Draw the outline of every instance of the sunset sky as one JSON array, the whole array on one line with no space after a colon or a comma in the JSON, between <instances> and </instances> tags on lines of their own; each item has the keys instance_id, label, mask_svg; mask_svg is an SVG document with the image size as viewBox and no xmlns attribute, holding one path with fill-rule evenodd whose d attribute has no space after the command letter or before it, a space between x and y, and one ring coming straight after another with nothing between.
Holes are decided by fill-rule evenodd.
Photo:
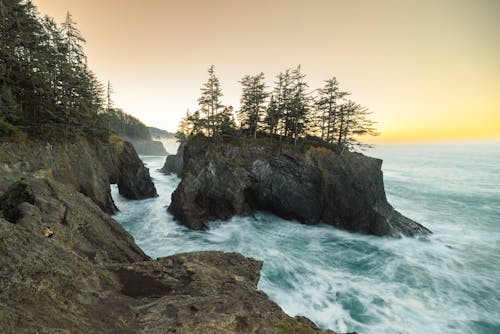
<instances>
[{"instance_id":1,"label":"sunset sky","mask_svg":"<svg viewBox=\"0 0 500 334\"><path fill-rule=\"evenodd\" d=\"M113 96L116 105L150 125L174 131L187 108L196 110L201 85L206 80L208 66L214 64L224 92L223 102L238 108L240 95L239 81L244 75L264 72L270 87L279 71L301 64L311 89L319 88L325 80L335 75L344 89L350 91L353 99L371 110L382 134L377 140L392 141L478 138L500 138L500 1L468 0L411 1L331 0L146 0L34 0L40 11L61 22L69 10L87 42L85 46L89 65L102 82L111 81L115 92Z\"/></svg>"}]
</instances>

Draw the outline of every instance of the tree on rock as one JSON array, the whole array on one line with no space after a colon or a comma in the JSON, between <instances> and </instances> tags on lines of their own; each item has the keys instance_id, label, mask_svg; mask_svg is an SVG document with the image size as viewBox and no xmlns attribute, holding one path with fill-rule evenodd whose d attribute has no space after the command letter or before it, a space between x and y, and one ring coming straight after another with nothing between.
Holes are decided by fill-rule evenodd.
<instances>
[{"instance_id":1,"label":"tree on rock","mask_svg":"<svg viewBox=\"0 0 500 334\"><path fill-rule=\"evenodd\" d=\"M240 82L242 86L242 95L240 100L241 104L239 115L239 120L242 129L250 134L255 138L256 138L262 116L266 109L265 103L269 93L265 92L264 73L261 73L254 76L250 76L248 75L242 78Z\"/></svg>"},{"instance_id":2,"label":"tree on rock","mask_svg":"<svg viewBox=\"0 0 500 334\"><path fill-rule=\"evenodd\" d=\"M375 123L367 117L371 114L366 107L361 106L361 105L350 100L349 100L340 106L338 114L339 120L339 132L337 141L337 145L343 150L346 149L350 149L356 146L370 146L361 143L358 139L358 137L366 135L377 136L378 134L375 128Z\"/></svg>"},{"instance_id":3,"label":"tree on rock","mask_svg":"<svg viewBox=\"0 0 500 334\"><path fill-rule=\"evenodd\" d=\"M333 78L326 80L324 87L318 90L318 98L316 102L317 118L321 139L329 143L336 141L339 130L338 127L338 110L341 99L350 94L340 90L338 81L334 76Z\"/></svg>"},{"instance_id":4,"label":"tree on rock","mask_svg":"<svg viewBox=\"0 0 500 334\"><path fill-rule=\"evenodd\" d=\"M202 95L198 100L200 107L200 111L205 117L207 122L206 127L206 133L209 137L213 137L216 135L216 131L215 116L223 109L223 105L220 99L223 95L220 86L220 81L215 75L214 65L211 65L208 71L209 76L207 82L202 86L201 91Z\"/></svg>"}]
</instances>

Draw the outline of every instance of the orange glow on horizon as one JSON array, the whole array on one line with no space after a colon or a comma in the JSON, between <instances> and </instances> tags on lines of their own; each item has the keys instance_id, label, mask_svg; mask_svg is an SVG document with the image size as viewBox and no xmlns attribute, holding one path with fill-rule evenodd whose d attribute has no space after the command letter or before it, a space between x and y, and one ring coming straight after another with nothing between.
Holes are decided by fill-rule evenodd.
<instances>
[{"instance_id":1,"label":"orange glow on horizon","mask_svg":"<svg viewBox=\"0 0 500 334\"><path fill-rule=\"evenodd\" d=\"M311 89L321 88L324 80L336 75L343 89L350 91L354 100L369 108L382 136L364 139L370 142L463 139L500 138L500 1L490 0L424 0L396 1L275 0L271 2L263 0L150 0L146 2L123 0L33 0L41 12L61 21L69 10L87 42L85 47L90 67L102 82L111 81L115 92L113 96L116 105L150 125L174 131L187 110L196 111L201 84L206 80L208 66L214 64L224 92L223 102L238 108L240 95L239 81L244 75L264 72L269 86L273 85L275 75L282 70L301 64Z\"/></svg>"}]
</instances>

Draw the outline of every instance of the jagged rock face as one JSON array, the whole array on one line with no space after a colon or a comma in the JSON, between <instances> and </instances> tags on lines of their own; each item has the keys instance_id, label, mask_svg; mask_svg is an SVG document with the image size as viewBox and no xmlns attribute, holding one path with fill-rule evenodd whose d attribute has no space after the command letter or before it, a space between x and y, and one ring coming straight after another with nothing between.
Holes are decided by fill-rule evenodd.
<instances>
[{"instance_id":1,"label":"jagged rock face","mask_svg":"<svg viewBox=\"0 0 500 334\"><path fill-rule=\"evenodd\" d=\"M117 182L120 194L131 199L141 199L158 196L156 190L149 173L149 169L145 167L142 161L138 157L132 145L128 142L124 142L122 152L119 153L119 159L117 175Z\"/></svg>"},{"instance_id":2,"label":"jagged rock face","mask_svg":"<svg viewBox=\"0 0 500 334\"><path fill-rule=\"evenodd\" d=\"M188 145L184 150L184 167L182 180L172 197L172 201L169 210L180 222L193 229L203 229L207 221L219 219L225 220L235 215L251 215L257 210L265 210L276 214L287 219L296 219L307 224L328 224L346 230L375 235L396 237L431 233L425 227L403 216L388 203L385 194L381 167L382 161L356 153L347 152L341 155L324 148L311 148L305 152L260 145L241 147L232 144L224 143L217 146L204 144Z\"/></svg>"},{"instance_id":3,"label":"jagged rock face","mask_svg":"<svg viewBox=\"0 0 500 334\"><path fill-rule=\"evenodd\" d=\"M163 173L168 174L175 174L179 177L183 176L182 175L183 167L183 159L185 144L182 144L178 146L177 154L173 155L168 155L164 164L164 165L160 171Z\"/></svg>"},{"instance_id":4,"label":"jagged rock face","mask_svg":"<svg viewBox=\"0 0 500 334\"><path fill-rule=\"evenodd\" d=\"M230 333L334 333L330 331L321 331L306 319L289 317L257 287L262 262L234 253L208 252L181 254L152 261L136 246L133 239L119 224L106 214L89 198L54 180L40 179L28 179L11 185L0 197L4 200L0 209L8 208L16 212L8 221L0 216L0 325L1 333ZM48 238L43 235L43 228L48 225L54 230L54 237Z\"/></svg>"},{"instance_id":5,"label":"jagged rock face","mask_svg":"<svg viewBox=\"0 0 500 334\"><path fill-rule=\"evenodd\" d=\"M156 156L167 156L168 154L163 144L159 141L137 140L138 139L133 140L128 138L123 138L127 141L131 143L134 147L137 153L141 155Z\"/></svg>"},{"instance_id":6,"label":"jagged rock face","mask_svg":"<svg viewBox=\"0 0 500 334\"><path fill-rule=\"evenodd\" d=\"M132 199L136 199L156 196L157 194L147 169L137 155L131 144L118 140L107 143L99 142L92 142L83 139L67 143L51 143L39 142L17 143L1 143L0 148L0 182L0 186L8 184L23 176L31 176L47 178L52 178L66 184L72 185L75 189L94 200L104 211L111 213L116 210L109 187L110 183L117 183L120 190L123 195Z\"/></svg>"}]
</instances>

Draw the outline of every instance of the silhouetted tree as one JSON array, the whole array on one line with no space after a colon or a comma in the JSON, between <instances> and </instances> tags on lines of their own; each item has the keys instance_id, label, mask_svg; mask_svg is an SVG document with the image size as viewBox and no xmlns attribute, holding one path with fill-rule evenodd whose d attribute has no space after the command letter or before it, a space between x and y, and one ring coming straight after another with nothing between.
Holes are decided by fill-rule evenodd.
<instances>
[{"instance_id":1,"label":"silhouetted tree","mask_svg":"<svg viewBox=\"0 0 500 334\"><path fill-rule=\"evenodd\" d=\"M242 78L240 82L242 86L242 95L240 101L241 105L239 113L239 119L241 127L244 131L248 131L255 139L259 128L259 123L266 108L264 103L269 95L265 90L264 73L261 73L254 76L250 76L248 75Z\"/></svg>"},{"instance_id":2,"label":"silhouetted tree","mask_svg":"<svg viewBox=\"0 0 500 334\"><path fill-rule=\"evenodd\" d=\"M334 77L325 81L324 87L318 90L318 97L316 103L315 102L316 107L321 139L327 142L335 142L337 138L335 137L338 133L337 123L338 119L338 105L344 97L349 94L346 92L340 91L339 85L337 79Z\"/></svg>"},{"instance_id":3,"label":"silhouetted tree","mask_svg":"<svg viewBox=\"0 0 500 334\"><path fill-rule=\"evenodd\" d=\"M208 71L209 76L207 82L202 86L201 91L201 96L198 100L200 107L200 111L205 117L207 123L205 128L209 137L215 136L215 117L220 111L223 107L220 99L223 95L220 86L219 79L215 75L214 65L211 65Z\"/></svg>"},{"instance_id":4,"label":"silhouetted tree","mask_svg":"<svg viewBox=\"0 0 500 334\"><path fill-rule=\"evenodd\" d=\"M298 139L304 135L306 131L309 120L310 102L307 91L308 86L306 82L304 81L305 75L301 73L301 65L291 71L292 84L291 99L290 101L287 121L288 121L287 126L290 130L290 135L296 144Z\"/></svg>"},{"instance_id":5,"label":"silhouetted tree","mask_svg":"<svg viewBox=\"0 0 500 334\"><path fill-rule=\"evenodd\" d=\"M358 138L360 136L369 135L374 136L379 135L374 126L375 123L368 118L371 113L364 107L350 100L345 103L341 105L340 104L338 118L339 116L339 132L337 142L338 146L343 149L349 149L358 146L368 146L361 143Z\"/></svg>"}]
</instances>

